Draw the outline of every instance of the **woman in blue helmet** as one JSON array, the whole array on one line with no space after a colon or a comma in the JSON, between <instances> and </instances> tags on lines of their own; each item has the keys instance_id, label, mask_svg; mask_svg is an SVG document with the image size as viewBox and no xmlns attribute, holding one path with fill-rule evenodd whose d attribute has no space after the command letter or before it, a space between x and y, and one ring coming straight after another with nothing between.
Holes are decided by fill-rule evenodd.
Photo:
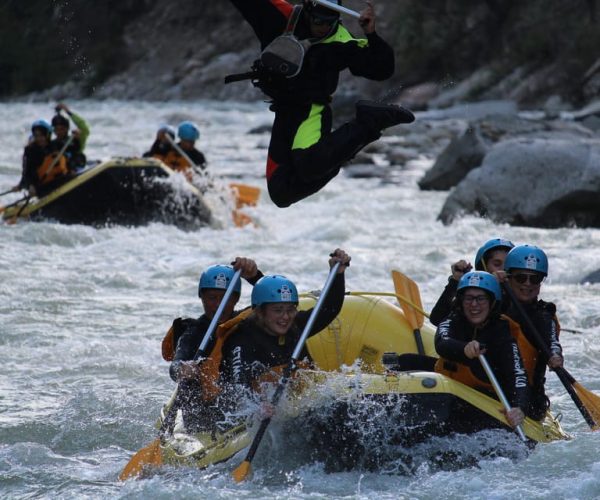
<instances>
[{"instance_id":1,"label":"woman in blue helmet","mask_svg":"<svg viewBox=\"0 0 600 500\"><path fill-rule=\"evenodd\" d=\"M221 265L210 266L200 275L198 294L203 306L204 312L198 319L184 318L175 319L162 343L162 352L164 360L171 361L169 372L172 379L178 383L177 398L173 407L182 409L186 428L191 429L197 428L205 416L206 406L202 397L202 389L199 382L202 372L202 365L192 361L230 283L236 270L242 269L241 276L253 285L262 278L263 274L252 259L237 257L231 266ZM231 296L220 317L221 324L238 315L235 307L240 297L242 283L238 281ZM206 351L211 353L214 343L214 335L207 347ZM165 422L166 429L170 427L174 422ZM174 418L175 412L169 414Z\"/></svg>"},{"instance_id":2,"label":"woman in blue helmet","mask_svg":"<svg viewBox=\"0 0 600 500\"><path fill-rule=\"evenodd\" d=\"M435 371L494 396L494 391L478 359L479 353L485 355L511 406L506 415L509 422L513 427L522 423L528 408L528 385L527 376L516 341L512 337L509 322L500 316L501 290L498 281L493 275L484 271L473 271L465 274L459 281L453 309L449 317L438 326L435 337L435 348L440 357L435 366Z\"/></svg>"},{"instance_id":3,"label":"woman in blue helmet","mask_svg":"<svg viewBox=\"0 0 600 500\"><path fill-rule=\"evenodd\" d=\"M511 241L501 238L492 238L485 242L478 250L475 257L475 270L486 271L493 274L504 271L504 260L509 251L515 246ZM455 298L458 283L464 274L472 270L472 265L463 259L451 265L451 273L446 286L440 297L431 311L430 318L431 323L437 326L451 313L454 296Z\"/></svg>"},{"instance_id":4,"label":"woman in blue helmet","mask_svg":"<svg viewBox=\"0 0 600 500\"><path fill-rule=\"evenodd\" d=\"M228 338L223 347L223 359L221 365L221 384L230 388L229 394L239 394L240 386L250 388L255 380L275 367L287 364L290 360L297 343L312 311L298 311L298 292L293 282L281 275L264 276L255 286L252 292L252 301L253 313L239 324L236 331ZM345 289L344 273L350 262L350 256L340 249L335 249L329 261L330 268L337 262L341 263L337 274L317 316L313 327L309 335L313 335L326 327L339 313L343 305ZM308 354L305 348L304 357Z\"/></svg>"},{"instance_id":5,"label":"woman in blue helmet","mask_svg":"<svg viewBox=\"0 0 600 500\"><path fill-rule=\"evenodd\" d=\"M528 369L532 387L528 414L538 420L543 418L549 406L549 401L544 390L546 367L554 368L563 366L563 358L562 349L559 339L560 326L556 314L556 306L552 303L538 299L542 283L548 274L548 259L544 251L538 247L531 245L521 245L512 249L508 254L504 264L508 283L520 305L540 334L552 354L550 358L545 355L543 350L539 348L535 336L531 331L527 321L522 317L520 309L512 302L505 313L519 325L531 348L522 348L525 358L525 363Z\"/></svg>"}]
</instances>

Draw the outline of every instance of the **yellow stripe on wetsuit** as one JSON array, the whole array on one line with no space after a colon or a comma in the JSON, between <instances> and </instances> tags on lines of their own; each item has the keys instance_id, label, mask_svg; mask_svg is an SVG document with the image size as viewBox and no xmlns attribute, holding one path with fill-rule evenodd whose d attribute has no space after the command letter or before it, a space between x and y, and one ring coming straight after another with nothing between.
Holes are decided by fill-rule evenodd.
<instances>
[{"instance_id":1,"label":"yellow stripe on wetsuit","mask_svg":"<svg viewBox=\"0 0 600 500\"><path fill-rule=\"evenodd\" d=\"M317 143L321 139L322 121L322 113L325 106L321 104L312 104L308 118L303 121L299 127L294 138L292 149L306 149Z\"/></svg>"}]
</instances>

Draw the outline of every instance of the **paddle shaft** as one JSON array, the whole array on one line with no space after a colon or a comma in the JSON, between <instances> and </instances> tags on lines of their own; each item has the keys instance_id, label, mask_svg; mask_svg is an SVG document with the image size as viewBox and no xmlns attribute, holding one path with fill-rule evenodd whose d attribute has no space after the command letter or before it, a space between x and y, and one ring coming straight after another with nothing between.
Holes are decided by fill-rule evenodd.
<instances>
[{"instance_id":1,"label":"paddle shaft","mask_svg":"<svg viewBox=\"0 0 600 500\"><path fill-rule=\"evenodd\" d=\"M203 169L193 162L189 155L182 149L180 145L176 143L174 139L168 134L165 134L165 136L172 147L194 168L194 170L207 179L208 179L208 175Z\"/></svg>"},{"instance_id":2,"label":"paddle shaft","mask_svg":"<svg viewBox=\"0 0 600 500\"><path fill-rule=\"evenodd\" d=\"M553 369L575 404L590 427L593 428L596 426L596 422L583 403L572 386L576 381L564 367L558 367ZM537 349L541 350L548 359L552 358L552 353L520 302L509 285L504 282L503 287L525 321L531 334L533 335Z\"/></svg>"},{"instance_id":3,"label":"paddle shaft","mask_svg":"<svg viewBox=\"0 0 600 500\"><path fill-rule=\"evenodd\" d=\"M0 196L2 196L16 191L12 190L14 189L12 188L8 190L0 193Z\"/></svg>"},{"instance_id":4,"label":"paddle shaft","mask_svg":"<svg viewBox=\"0 0 600 500\"><path fill-rule=\"evenodd\" d=\"M43 181L49 173L54 167L58 162L63 155L74 139L74 135L70 135L67 139L65 143L56 156L50 164L45 170L40 180Z\"/></svg>"},{"instance_id":5,"label":"paddle shaft","mask_svg":"<svg viewBox=\"0 0 600 500\"><path fill-rule=\"evenodd\" d=\"M480 353L479 360L491 383L498 397L504 408L508 412L511 408L511 407L494 374L484 355ZM522 441L528 441L520 425L517 425L515 429Z\"/></svg>"},{"instance_id":6,"label":"paddle shaft","mask_svg":"<svg viewBox=\"0 0 600 500\"><path fill-rule=\"evenodd\" d=\"M360 14L357 12L350 9L329 1L325 0L312 0L322 6L330 9L335 11L339 13L348 15L357 19L360 18Z\"/></svg>"},{"instance_id":7,"label":"paddle shaft","mask_svg":"<svg viewBox=\"0 0 600 500\"><path fill-rule=\"evenodd\" d=\"M296 365L307 338L310 333L319 311L331 287L341 263L337 262L331 269L326 282L298 341L294 350L290 361L283 371L282 377L271 401L272 406L275 407L279 401ZM245 457L244 462L250 462L252 461L264 434L271 420L271 417L266 417L261 422L258 430Z\"/></svg>"}]
</instances>

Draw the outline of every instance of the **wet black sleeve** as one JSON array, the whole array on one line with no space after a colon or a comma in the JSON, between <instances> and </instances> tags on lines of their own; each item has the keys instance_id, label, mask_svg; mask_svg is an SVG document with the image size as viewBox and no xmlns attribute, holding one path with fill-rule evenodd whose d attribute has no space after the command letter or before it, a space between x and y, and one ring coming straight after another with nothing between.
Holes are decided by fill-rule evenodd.
<instances>
[{"instance_id":1,"label":"wet black sleeve","mask_svg":"<svg viewBox=\"0 0 600 500\"><path fill-rule=\"evenodd\" d=\"M435 305L431 311L429 320L433 325L437 326L450 315L452 308L452 303L456 293L458 282L450 277L444 290Z\"/></svg>"},{"instance_id":2,"label":"wet black sleeve","mask_svg":"<svg viewBox=\"0 0 600 500\"><path fill-rule=\"evenodd\" d=\"M503 321L499 323L493 334L486 343L487 350L486 357L499 383L512 407L518 407L522 409L524 413L527 413L529 393L527 376L518 347L510 334L508 323Z\"/></svg>"},{"instance_id":3,"label":"wet black sleeve","mask_svg":"<svg viewBox=\"0 0 600 500\"><path fill-rule=\"evenodd\" d=\"M179 323L176 319L173 324L175 331L181 332L177 341L176 349L173 360L171 363L169 370L170 377L177 382L177 376L183 362L193 360L201 343L203 336L206 332L208 325L205 321L184 320Z\"/></svg>"},{"instance_id":4,"label":"wet black sleeve","mask_svg":"<svg viewBox=\"0 0 600 500\"><path fill-rule=\"evenodd\" d=\"M288 17L292 11L292 7L286 0L230 0L237 9L252 28L261 44L261 49L265 47L275 38L282 34L286 26Z\"/></svg>"},{"instance_id":5,"label":"wet black sleeve","mask_svg":"<svg viewBox=\"0 0 600 500\"><path fill-rule=\"evenodd\" d=\"M353 42L345 44L350 49L347 55L348 67L351 73L356 76L361 76L368 79L380 81L388 79L394 74L395 66L395 59L392 47L375 32L367 35L368 44L365 47Z\"/></svg>"},{"instance_id":6,"label":"wet black sleeve","mask_svg":"<svg viewBox=\"0 0 600 500\"><path fill-rule=\"evenodd\" d=\"M18 186L23 189L27 189L30 185L36 186L38 182L37 173L37 168L43 163L43 156L33 148L27 146L24 150L22 168L22 176Z\"/></svg>"},{"instance_id":7,"label":"wet black sleeve","mask_svg":"<svg viewBox=\"0 0 600 500\"><path fill-rule=\"evenodd\" d=\"M436 351L440 356L449 360L465 364L469 364L471 361L464 353L464 347L466 346L467 342L459 337L459 333L456 327L457 319L452 317L441 322L436 331L434 339L434 343Z\"/></svg>"},{"instance_id":8,"label":"wet black sleeve","mask_svg":"<svg viewBox=\"0 0 600 500\"><path fill-rule=\"evenodd\" d=\"M257 274L253 277L245 280L251 285L254 286L264 275L261 270L257 270Z\"/></svg>"},{"instance_id":9,"label":"wet black sleeve","mask_svg":"<svg viewBox=\"0 0 600 500\"><path fill-rule=\"evenodd\" d=\"M340 312L344 302L345 286L345 282L344 273L337 274L315 320L312 328L309 337L317 333L328 326ZM296 321L297 326L303 331L313 310L313 308L306 311L300 311L297 316Z\"/></svg>"}]
</instances>

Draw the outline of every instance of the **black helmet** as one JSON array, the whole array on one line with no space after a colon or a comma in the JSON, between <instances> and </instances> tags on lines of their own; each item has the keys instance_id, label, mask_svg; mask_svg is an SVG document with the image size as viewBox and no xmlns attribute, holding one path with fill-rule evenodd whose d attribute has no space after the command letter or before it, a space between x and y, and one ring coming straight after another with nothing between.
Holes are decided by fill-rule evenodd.
<instances>
[{"instance_id":1,"label":"black helmet","mask_svg":"<svg viewBox=\"0 0 600 500\"><path fill-rule=\"evenodd\" d=\"M67 118L60 114L56 114L52 119L51 123L53 127L60 126L64 126L68 129L70 125L69 121Z\"/></svg>"}]
</instances>

